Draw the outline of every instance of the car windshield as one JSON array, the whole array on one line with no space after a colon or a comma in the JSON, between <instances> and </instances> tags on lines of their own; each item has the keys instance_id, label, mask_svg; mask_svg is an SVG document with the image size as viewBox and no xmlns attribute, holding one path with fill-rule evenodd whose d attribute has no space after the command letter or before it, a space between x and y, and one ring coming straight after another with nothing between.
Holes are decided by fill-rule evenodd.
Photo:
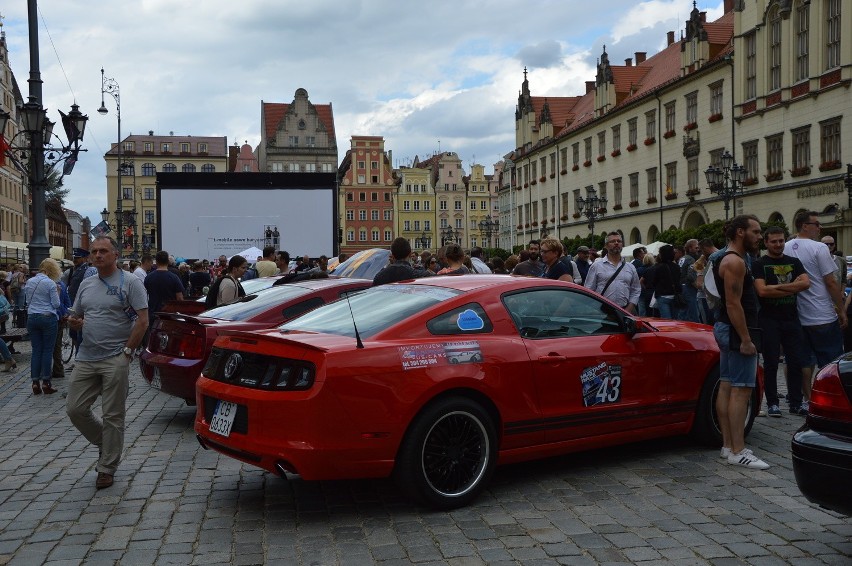
<instances>
[{"instance_id":1,"label":"car windshield","mask_svg":"<svg viewBox=\"0 0 852 566\"><path fill-rule=\"evenodd\" d=\"M249 295L268 288L272 286L277 279L278 278L257 278L240 282L246 294ZM197 302L205 302L205 297L200 297Z\"/></svg>"},{"instance_id":2,"label":"car windshield","mask_svg":"<svg viewBox=\"0 0 852 566\"><path fill-rule=\"evenodd\" d=\"M295 298L311 293L312 291L301 286L287 285L281 285L262 290L250 295L247 295L237 302L213 308L204 312L202 316L231 321L241 321L250 319L268 310L278 304L282 304Z\"/></svg>"},{"instance_id":3,"label":"car windshield","mask_svg":"<svg viewBox=\"0 0 852 566\"><path fill-rule=\"evenodd\" d=\"M359 293L350 295L349 300L342 300L319 308L280 326L281 331L300 330L355 337L353 318L357 325L359 336L366 338L386 329L403 320L436 304L458 295L461 291L432 286L395 284L376 287Z\"/></svg>"}]
</instances>

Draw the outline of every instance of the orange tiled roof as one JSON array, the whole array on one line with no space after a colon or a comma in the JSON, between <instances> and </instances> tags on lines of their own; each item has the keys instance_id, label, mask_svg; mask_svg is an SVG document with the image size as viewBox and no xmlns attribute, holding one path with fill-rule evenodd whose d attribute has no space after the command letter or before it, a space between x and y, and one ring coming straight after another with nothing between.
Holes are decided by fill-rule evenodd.
<instances>
[{"instance_id":1,"label":"orange tiled roof","mask_svg":"<svg viewBox=\"0 0 852 566\"><path fill-rule=\"evenodd\" d=\"M534 96L530 97L536 117L537 121L536 125L540 125L541 111L546 100L549 107L552 121L554 127L554 131L558 131L561 127L565 125L566 120L572 119L572 113L573 109L580 97L538 97Z\"/></svg>"},{"instance_id":2,"label":"orange tiled roof","mask_svg":"<svg viewBox=\"0 0 852 566\"><path fill-rule=\"evenodd\" d=\"M290 105L289 103L276 103L262 102L266 137L267 139L274 138L276 132L279 124L288 110ZM325 127L329 137L329 141L336 145L336 137L334 129L334 124L333 113L331 104L315 104L311 103L317 113L319 119Z\"/></svg>"}]
</instances>

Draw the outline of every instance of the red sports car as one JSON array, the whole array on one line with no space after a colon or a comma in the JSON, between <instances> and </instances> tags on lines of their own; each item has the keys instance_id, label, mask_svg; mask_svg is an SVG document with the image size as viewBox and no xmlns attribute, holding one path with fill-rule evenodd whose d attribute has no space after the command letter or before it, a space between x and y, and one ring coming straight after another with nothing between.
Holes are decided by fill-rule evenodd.
<instances>
[{"instance_id":1,"label":"red sports car","mask_svg":"<svg viewBox=\"0 0 852 566\"><path fill-rule=\"evenodd\" d=\"M195 382L205 364L217 335L226 330L251 330L272 328L321 305L338 300L345 293L370 287L371 281L339 278L325 278L273 286L248 295L235 303L214 308L195 315L180 313L159 313L150 331L147 345L140 359L143 376L151 386L171 395L185 399L190 406L195 404Z\"/></svg>"},{"instance_id":2,"label":"red sports car","mask_svg":"<svg viewBox=\"0 0 852 566\"><path fill-rule=\"evenodd\" d=\"M657 437L692 433L703 442L721 443L713 406L718 382L719 352L710 327L671 320L638 319L585 288L559 281L492 275L438 276L376 287L315 310L274 330L232 333L218 338L197 385L196 433L203 446L280 474L293 473L310 480L395 476L404 493L434 508L451 508L468 504L484 488L496 465ZM745 429L751 429L760 392L755 390Z\"/></svg>"}]
</instances>

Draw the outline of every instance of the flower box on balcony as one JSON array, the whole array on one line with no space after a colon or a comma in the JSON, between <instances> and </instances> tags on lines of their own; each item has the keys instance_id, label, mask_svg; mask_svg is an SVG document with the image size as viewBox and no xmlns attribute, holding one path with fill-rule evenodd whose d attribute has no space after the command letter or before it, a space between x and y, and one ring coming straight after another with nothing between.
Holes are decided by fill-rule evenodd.
<instances>
[{"instance_id":1,"label":"flower box on balcony","mask_svg":"<svg viewBox=\"0 0 852 566\"><path fill-rule=\"evenodd\" d=\"M554 172L549 175L549 176L551 179L555 178L556 175L555 172Z\"/></svg>"},{"instance_id":2,"label":"flower box on balcony","mask_svg":"<svg viewBox=\"0 0 852 566\"><path fill-rule=\"evenodd\" d=\"M603 155L601 155L597 157L597 162L602 162L606 160L606 157Z\"/></svg>"},{"instance_id":3,"label":"flower box on balcony","mask_svg":"<svg viewBox=\"0 0 852 566\"><path fill-rule=\"evenodd\" d=\"M560 218L561 221L567 221L569 217L568 215L562 215Z\"/></svg>"},{"instance_id":4,"label":"flower box on balcony","mask_svg":"<svg viewBox=\"0 0 852 566\"><path fill-rule=\"evenodd\" d=\"M605 207L601 207L597 209L597 213L601 214L605 214L607 213L607 209Z\"/></svg>"},{"instance_id":5,"label":"flower box on balcony","mask_svg":"<svg viewBox=\"0 0 852 566\"><path fill-rule=\"evenodd\" d=\"M676 192L666 193L665 198L667 200L673 200L677 198L677 194Z\"/></svg>"},{"instance_id":6,"label":"flower box on balcony","mask_svg":"<svg viewBox=\"0 0 852 566\"><path fill-rule=\"evenodd\" d=\"M523 186L523 188L527 188L529 187L529 183L524 183Z\"/></svg>"},{"instance_id":7,"label":"flower box on balcony","mask_svg":"<svg viewBox=\"0 0 852 566\"><path fill-rule=\"evenodd\" d=\"M533 221L535 222L532 222L532 227L538 227L539 223L537 221Z\"/></svg>"},{"instance_id":8,"label":"flower box on balcony","mask_svg":"<svg viewBox=\"0 0 852 566\"><path fill-rule=\"evenodd\" d=\"M836 160L832 161L824 162L819 166L819 171L828 171L841 168L842 164L840 160Z\"/></svg>"},{"instance_id":9,"label":"flower box on balcony","mask_svg":"<svg viewBox=\"0 0 852 566\"><path fill-rule=\"evenodd\" d=\"M697 123L695 122L690 122L685 125L683 129L686 133L697 128Z\"/></svg>"},{"instance_id":10,"label":"flower box on balcony","mask_svg":"<svg viewBox=\"0 0 852 566\"><path fill-rule=\"evenodd\" d=\"M744 186L749 186L757 184L758 180L756 177L751 177L744 180L740 183Z\"/></svg>"},{"instance_id":11,"label":"flower box on balcony","mask_svg":"<svg viewBox=\"0 0 852 566\"><path fill-rule=\"evenodd\" d=\"M550 223L555 223L555 217L551 217L553 218L550 218Z\"/></svg>"},{"instance_id":12,"label":"flower box on balcony","mask_svg":"<svg viewBox=\"0 0 852 566\"><path fill-rule=\"evenodd\" d=\"M562 169L560 172L561 175L563 175L567 174L567 169Z\"/></svg>"},{"instance_id":13,"label":"flower box on balcony","mask_svg":"<svg viewBox=\"0 0 852 566\"><path fill-rule=\"evenodd\" d=\"M780 172L777 172L765 175L765 179L767 182L771 182L783 179L783 172L779 171Z\"/></svg>"},{"instance_id":14,"label":"flower box on balcony","mask_svg":"<svg viewBox=\"0 0 852 566\"><path fill-rule=\"evenodd\" d=\"M649 137L644 140L644 145L648 146L653 145L656 141L655 137Z\"/></svg>"},{"instance_id":15,"label":"flower box on balcony","mask_svg":"<svg viewBox=\"0 0 852 566\"><path fill-rule=\"evenodd\" d=\"M539 178L539 182L543 182L542 183L546 181L546 177L543 175Z\"/></svg>"},{"instance_id":16,"label":"flower box on balcony","mask_svg":"<svg viewBox=\"0 0 852 566\"><path fill-rule=\"evenodd\" d=\"M663 134L663 138L668 139L675 136L675 131L673 130L668 130Z\"/></svg>"},{"instance_id":17,"label":"flower box on balcony","mask_svg":"<svg viewBox=\"0 0 852 566\"><path fill-rule=\"evenodd\" d=\"M520 230L521 229L524 227L520 224L519 223L516 227L516 229Z\"/></svg>"},{"instance_id":18,"label":"flower box on balcony","mask_svg":"<svg viewBox=\"0 0 852 566\"><path fill-rule=\"evenodd\" d=\"M582 215L578 212L576 212L572 214L572 217L575 219L579 219L581 216Z\"/></svg>"},{"instance_id":19,"label":"flower box on balcony","mask_svg":"<svg viewBox=\"0 0 852 566\"><path fill-rule=\"evenodd\" d=\"M524 226L526 227L524 228L529 228L530 226L529 222L528 224L527 222Z\"/></svg>"},{"instance_id":20,"label":"flower box on balcony","mask_svg":"<svg viewBox=\"0 0 852 566\"><path fill-rule=\"evenodd\" d=\"M653 204L657 202L657 201L656 197L649 197L646 201L647 204Z\"/></svg>"},{"instance_id":21,"label":"flower box on balcony","mask_svg":"<svg viewBox=\"0 0 852 566\"><path fill-rule=\"evenodd\" d=\"M621 210L623 208L621 204L617 204L613 206L613 210Z\"/></svg>"},{"instance_id":22,"label":"flower box on balcony","mask_svg":"<svg viewBox=\"0 0 852 566\"><path fill-rule=\"evenodd\" d=\"M626 148L627 151L630 152L634 151L637 149L637 145L635 144L629 144Z\"/></svg>"},{"instance_id":23,"label":"flower box on balcony","mask_svg":"<svg viewBox=\"0 0 852 566\"><path fill-rule=\"evenodd\" d=\"M695 196L699 194L700 194L700 189L691 189L686 192L686 196L691 197Z\"/></svg>"},{"instance_id":24,"label":"flower box on balcony","mask_svg":"<svg viewBox=\"0 0 852 566\"><path fill-rule=\"evenodd\" d=\"M634 208L639 206L639 202L637 201L630 201L628 205L629 207Z\"/></svg>"},{"instance_id":25,"label":"flower box on balcony","mask_svg":"<svg viewBox=\"0 0 852 566\"><path fill-rule=\"evenodd\" d=\"M530 185L533 186L531 185L536 185L537 183L538 182L534 179L530 181Z\"/></svg>"},{"instance_id":26,"label":"flower box on balcony","mask_svg":"<svg viewBox=\"0 0 852 566\"><path fill-rule=\"evenodd\" d=\"M616 149L611 152L611 156L613 157L617 157L621 155L621 153L620 149Z\"/></svg>"},{"instance_id":27,"label":"flower box on balcony","mask_svg":"<svg viewBox=\"0 0 852 566\"><path fill-rule=\"evenodd\" d=\"M583 164L584 167L590 167L592 163L591 160L585 160Z\"/></svg>"},{"instance_id":28,"label":"flower box on balcony","mask_svg":"<svg viewBox=\"0 0 852 566\"><path fill-rule=\"evenodd\" d=\"M545 220L542 220L541 224L542 226L546 226L548 224L548 220L547 219L543 219Z\"/></svg>"},{"instance_id":29,"label":"flower box on balcony","mask_svg":"<svg viewBox=\"0 0 852 566\"><path fill-rule=\"evenodd\" d=\"M579 166L578 164L574 164L572 168L572 171L577 171L579 170Z\"/></svg>"},{"instance_id":30,"label":"flower box on balcony","mask_svg":"<svg viewBox=\"0 0 852 566\"><path fill-rule=\"evenodd\" d=\"M798 177L810 174L811 169L808 165L807 166L795 168L790 171L792 177Z\"/></svg>"},{"instance_id":31,"label":"flower box on balcony","mask_svg":"<svg viewBox=\"0 0 852 566\"><path fill-rule=\"evenodd\" d=\"M708 122L713 123L722 120L724 114L720 113L709 115Z\"/></svg>"}]
</instances>

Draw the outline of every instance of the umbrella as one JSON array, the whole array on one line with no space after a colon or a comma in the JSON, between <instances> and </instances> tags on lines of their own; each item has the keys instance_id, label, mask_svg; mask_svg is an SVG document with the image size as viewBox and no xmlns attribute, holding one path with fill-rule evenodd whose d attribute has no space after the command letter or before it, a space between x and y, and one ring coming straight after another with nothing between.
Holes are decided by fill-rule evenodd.
<instances>
[{"instance_id":1,"label":"umbrella","mask_svg":"<svg viewBox=\"0 0 852 566\"><path fill-rule=\"evenodd\" d=\"M372 280L379 271L387 265L390 257L390 253L389 249L375 248L359 251L338 266L330 273L336 276Z\"/></svg>"},{"instance_id":2,"label":"umbrella","mask_svg":"<svg viewBox=\"0 0 852 566\"><path fill-rule=\"evenodd\" d=\"M643 244L639 243L624 247L622 250L622 257L632 257L633 250L644 247L652 256L656 256L659 252L659 249L664 245L668 244L665 242L656 241L649 244Z\"/></svg>"}]
</instances>

